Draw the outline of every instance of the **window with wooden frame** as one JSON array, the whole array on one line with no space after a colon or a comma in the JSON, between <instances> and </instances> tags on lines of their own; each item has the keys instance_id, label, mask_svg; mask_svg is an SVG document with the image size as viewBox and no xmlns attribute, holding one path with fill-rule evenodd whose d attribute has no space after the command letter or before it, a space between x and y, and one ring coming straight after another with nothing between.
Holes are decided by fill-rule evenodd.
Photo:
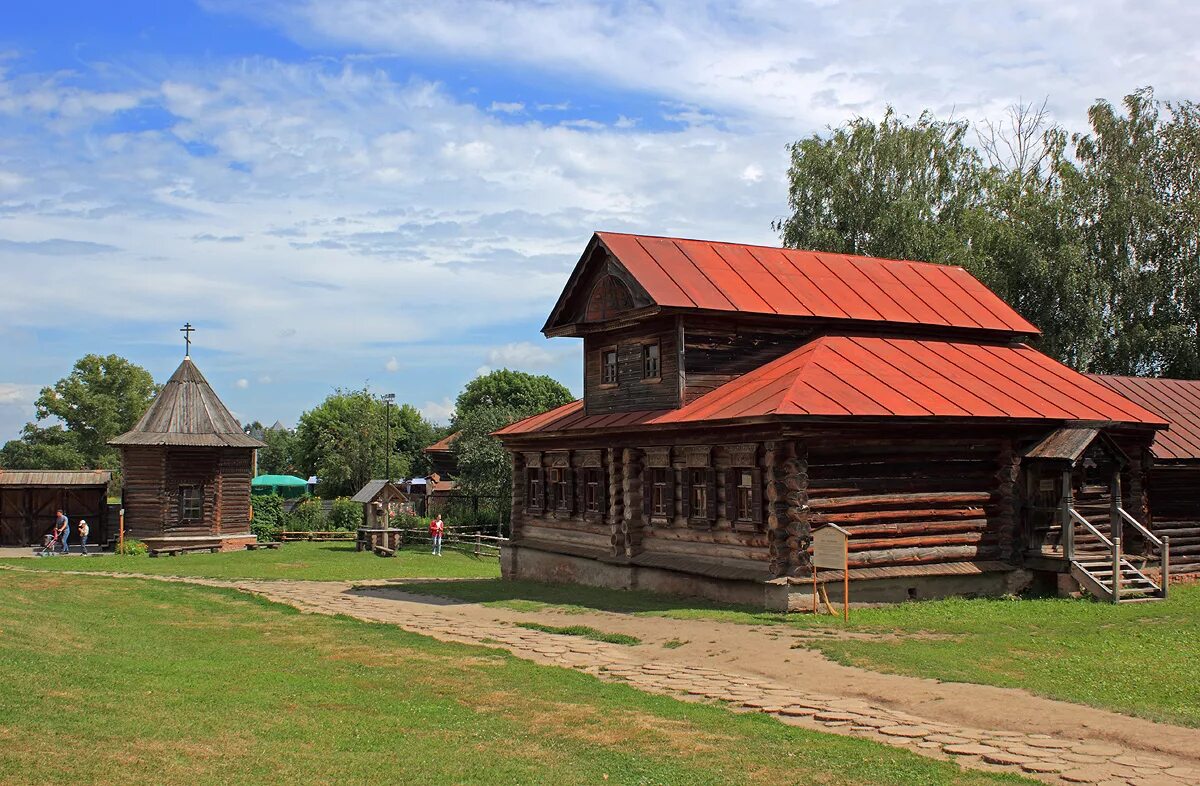
<instances>
[{"instance_id":1,"label":"window with wooden frame","mask_svg":"<svg viewBox=\"0 0 1200 786\"><path fill-rule=\"evenodd\" d=\"M710 525L716 520L716 480L715 471L711 468L693 468L683 470L684 481L681 496L684 509L683 513L690 523L699 523Z\"/></svg>"},{"instance_id":2,"label":"window with wooden frame","mask_svg":"<svg viewBox=\"0 0 1200 786\"><path fill-rule=\"evenodd\" d=\"M598 468L589 468L584 470L584 513L601 513L603 497L603 471Z\"/></svg>"},{"instance_id":3,"label":"window with wooden frame","mask_svg":"<svg viewBox=\"0 0 1200 786\"><path fill-rule=\"evenodd\" d=\"M674 503L673 496L674 484L673 471L667 468L657 467L651 469L651 501L650 512L652 516L669 517L674 517Z\"/></svg>"},{"instance_id":4,"label":"window with wooden frame","mask_svg":"<svg viewBox=\"0 0 1200 786\"><path fill-rule=\"evenodd\" d=\"M527 479L527 509L532 510L541 510L543 506L543 482L542 473L543 471L541 467L529 467L526 469Z\"/></svg>"},{"instance_id":5,"label":"window with wooden frame","mask_svg":"<svg viewBox=\"0 0 1200 786\"><path fill-rule=\"evenodd\" d=\"M549 483L552 491L553 509L559 511L566 511L570 509L570 468L550 468Z\"/></svg>"},{"instance_id":6,"label":"window with wooden frame","mask_svg":"<svg viewBox=\"0 0 1200 786\"><path fill-rule=\"evenodd\" d=\"M203 495L201 486L190 485L179 487L179 516L181 522L197 522L203 520Z\"/></svg>"},{"instance_id":7,"label":"window with wooden frame","mask_svg":"<svg viewBox=\"0 0 1200 786\"><path fill-rule=\"evenodd\" d=\"M660 342L656 342L642 345L642 378L648 380L656 380L661 378Z\"/></svg>"},{"instance_id":8,"label":"window with wooden frame","mask_svg":"<svg viewBox=\"0 0 1200 786\"><path fill-rule=\"evenodd\" d=\"M601 385L616 385L618 382L618 354L616 348L607 348L602 350L600 354L601 362Z\"/></svg>"},{"instance_id":9,"label":"window with wooden frame","mask_svg":"<svg viewBox=\"0 0 1200 786\"><path fill-rule=\"evenodd\" d=\"M763 520L762 491L762 473L760 469L749 467L735 467L727 470L725 491L726 497L726 516L733 524L761 524Z\"/></svg>"}]
</instances>

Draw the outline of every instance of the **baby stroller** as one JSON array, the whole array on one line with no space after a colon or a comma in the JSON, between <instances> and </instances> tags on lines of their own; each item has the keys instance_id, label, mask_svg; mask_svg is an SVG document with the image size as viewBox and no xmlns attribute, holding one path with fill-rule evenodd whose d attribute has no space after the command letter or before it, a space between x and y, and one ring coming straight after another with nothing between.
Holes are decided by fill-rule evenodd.
<instances>
[{"instance_id":1,"label":"baby stroller","mask_svg":"<svg viewBox=\"0 0 1200 786\"><path fill-rule=\"evenodd\" d=\"M41 549L38 553L38 557L45 556L55 556L60 547L59 536L57 533L46 533L43 538L43 545Z\"/></svg>"}]
</instances>

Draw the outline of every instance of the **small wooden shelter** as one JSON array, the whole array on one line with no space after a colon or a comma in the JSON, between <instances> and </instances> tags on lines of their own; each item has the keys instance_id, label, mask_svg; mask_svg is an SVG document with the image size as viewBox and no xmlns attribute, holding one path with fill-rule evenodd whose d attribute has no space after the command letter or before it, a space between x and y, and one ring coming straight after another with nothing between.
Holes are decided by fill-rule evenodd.
<instances>
[{"instance_id":1,"label":"small wooden shelter","mask_svg":"<svg viewBox=\"0 0 1200 786\"><path fill-rule=\"evenodd\" d=\"M401 512L403 506L409 502L409 496L398 486L389 480L378 479L370 481L352 497L352 501L364 505L364 527L372 529L389 527L393 518Z\"/></svg>"},{"instance_id":2,"label":"small wooden shelter","mask_svg":"<svg viewBox=\"0 0 1200 786\"><path fill-rule=\"evenodd\" d=\"M20 546L40 544L43 535L53 528L57 509L61 509L72 524L72 544L78 544L77 521L87 519L91 532L88 540L93 544L104 544L110 537L107 494L112 472L105 470L64 471L30 471L0 470L0 546Z\"/></svg>"},{"instance_id":3,"label":"small wooden shelter","mask_svg":"<svg viewBox=\"0 0 1200 786\"><path fill-rule=\"evenodd\" d=\"M1036 585L1121 600L1123 587L1112 585L1113 570L1145 598L1164 594L1116 549L1115 540L1151 543L1143 457L1165 419L1041 353L1026 340L1041 332L961 267L687 239L601 232L592 236L543 329L544 335L582 338L584 355L583 399L497 431L513 458L512 539L501 558L504 576L690 593L777 608L810 608L812 532L832 523L849 532L849 577L856 600L867 602L966 594L1004 594Z\"/></svg>"},{"instance_id":4,"label":"small wooden shelter","mask_svg":"<svg viewBox=\"0 0 1200 786\"><path fill-rule=\"evenodd\" d=\"M265 444L245 434L236 418L227 409L191 359L187 355L135 427L110 442L121 450L126 535L146 542L152 549L212 546L225 550L239 548L256 539L251 532L251 485L255 464L255 450Z\"/></svg>"}]
</instances>

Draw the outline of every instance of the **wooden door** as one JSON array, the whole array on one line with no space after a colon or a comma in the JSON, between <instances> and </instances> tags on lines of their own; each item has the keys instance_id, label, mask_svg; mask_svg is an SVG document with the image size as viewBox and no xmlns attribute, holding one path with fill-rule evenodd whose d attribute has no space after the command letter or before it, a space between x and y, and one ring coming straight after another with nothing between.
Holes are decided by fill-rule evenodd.
<instances>
[{"instance_id":1,"label":"wooden door","mask_svg":"<svg viewBox=\"0 0 1200 786\"><path fill-rule=\"evenodd\" d=\"M28 497L28 488L0 488L0 546L21 546L29 544Z\"/></svg>"},{"instance_id":2,"label":"wooden door","mask_svg":"<svg viewBox=\"0 0 1200 786\"><path fill-rule=\"evenodd\" d=\"M1023 492L1022 518L1026 550L1030 553L1051 556L1062 556L1061 512L1064 488L1063 481L1065 468L1060 462L1042 461L1026 461L1021 469L1024 477Z\"/></svg>"}]
</instances>

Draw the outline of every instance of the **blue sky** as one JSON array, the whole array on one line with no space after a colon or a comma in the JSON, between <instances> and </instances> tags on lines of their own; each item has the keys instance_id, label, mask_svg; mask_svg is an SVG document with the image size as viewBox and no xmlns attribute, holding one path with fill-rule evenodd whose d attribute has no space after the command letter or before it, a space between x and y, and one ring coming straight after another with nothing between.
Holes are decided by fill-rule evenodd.
<instances>
[{"instance_id":1,"label":"blue sky","mask_svg":"<svg viewBox=\"0 0 1200 786\"><path fill-rule=\"evenodd\" d=\"M371 385L444 420L460 387L482 369L506 367L551 374L579 392L579 343L544 339L537 332L591 231L599 228L773 243L770 221L786 211L786 143L857 115L878 116L886 105L976 120L998 119L1013 102L1048 100L1054 119L1079 129L1089 103L1153 84L1164 99L1189 98L1200 55L1200 11L1184 2L840 3L832 1L485 3L457 0L426 4L380 0L220 0L160 2L6 3L0 40L0 440L17 435L41 386L57 380L84 352L120 353L165 379L181 358L180 323L197 324L193 356L230 407L244 420L291 422L335 388Z\"/></svg>"}]
</instances>

